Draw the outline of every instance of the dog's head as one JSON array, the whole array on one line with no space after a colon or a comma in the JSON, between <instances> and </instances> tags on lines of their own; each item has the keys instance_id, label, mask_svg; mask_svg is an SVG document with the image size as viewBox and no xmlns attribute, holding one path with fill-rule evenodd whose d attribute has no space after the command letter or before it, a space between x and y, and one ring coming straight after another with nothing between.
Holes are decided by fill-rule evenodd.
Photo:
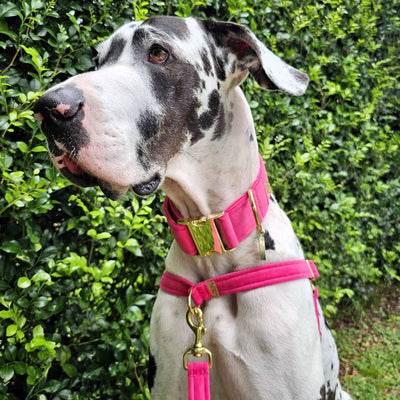
<instances>
[{"instance_id":1,"label":"dog's head","mask_svg":"<svg viewBox=\"0 0 400 400\"><path fill-rule=\"evenodd\" d=\"M281 90L293 95L301 95L308 85L308 76L288 65L264 46L247 27L233 23L204 21L192 18L184 19L173 17L155 17L143 22L134 22L123 26L98 47L97 70L73 77L45 92L35 106L36 118L40 120L56 167L71 181L80 186L100 186L106 195L113 199L123 196L130 187L137 195L149 195L160 187L165 177L169 161L179 153L203 140L219 140L228 130L227 110L222 99L230 90L240 84L249 72L264 89Z\"/></svg>"}]
</instances>

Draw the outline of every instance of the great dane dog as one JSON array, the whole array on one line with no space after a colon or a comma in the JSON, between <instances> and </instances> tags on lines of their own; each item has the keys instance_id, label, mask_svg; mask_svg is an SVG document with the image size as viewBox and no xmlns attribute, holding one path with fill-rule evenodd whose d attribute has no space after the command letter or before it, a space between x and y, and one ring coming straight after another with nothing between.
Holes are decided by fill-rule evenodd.
<instances>
[{"instance_id":1,"label":"great dane dog","mask_svg":"<svg viewBox=\"0 0 400 400\"><path fill-rule=\"evenodd\" d=\"M154 17L145 21L128 23L120 28L98 47L97 70L75 76L45 92L35 106L36 118L40 120L55 165L65 177L81 187L98 185L110 199L119 199L130 189L138 196L148 196L160 188L168 195L165 210L175 237L166 261L167 277L155 303L151 321L149 383L152 399L172 400L185 399L188 395L187 373L182 366L182 355L193 346L195 331L198 347L212 353L213 365L209 372L211 398L223 400L284 400L351 399L342 389L338 378L339 362L336 347L308 278L283 280L279 275L274 284L248 290L224 292L212 279L234 272L237 285L248 279L240 272L257 271L260 265L292 265L295 259L305 266L303 251L288 219L268 190L259 155L250 108L239 86L249 73L263 89L278 90L296 96L303 94L308 84L308 76L287 64L265 47L247 27L233 23L174 17ZM188 294L193 285L204 281L205 299L197 301ZM196 354L196 349L188 358L207 358L208 354ZM193 326L187 326L186 311L192 301L188 312ZM232 218L227 229L223 211ZM241 209L232 217L231 209ZM270 274L264 269L260 274Z\"/></svg>"}]
</instances>

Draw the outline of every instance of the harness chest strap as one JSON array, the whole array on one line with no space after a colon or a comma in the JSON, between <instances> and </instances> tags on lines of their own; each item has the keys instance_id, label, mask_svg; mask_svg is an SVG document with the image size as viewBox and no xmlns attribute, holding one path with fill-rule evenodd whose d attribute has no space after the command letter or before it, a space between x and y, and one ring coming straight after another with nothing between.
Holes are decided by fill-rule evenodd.
<instances>
[{"instance_id":1,"label":"harness chest strap","mask_svg":"<svg viewBox=\"0 0 400 400\"><path fill-rule=\"evenodd\" d=\"M306 278L312 280L319 276L318 271L313 261L305 260L293 260L288 261L263 265L237 271L206 280L199 283L195 284L179 276L164 271L160 283L160 288L164 291L173 295L187 297L191 290L191 298L198 307L205 301L215 297L251 290L266 286L294 280Z\"/></svg>"}]
</instances>

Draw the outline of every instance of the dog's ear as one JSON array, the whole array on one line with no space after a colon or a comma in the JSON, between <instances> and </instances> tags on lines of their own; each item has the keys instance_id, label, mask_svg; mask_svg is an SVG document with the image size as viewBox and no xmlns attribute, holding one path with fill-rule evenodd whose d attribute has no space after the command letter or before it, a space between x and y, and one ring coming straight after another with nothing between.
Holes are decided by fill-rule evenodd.
<instances>
[{"instance_id":1,"label":"dog's ear","mask_svg":"<svg viewBox=\"0 0 400 400\"><path fill-rule=\"evenodd\" d=\"M281 90L289 94L298 96L303 94L307 88L309 79L308 75L294 68L286 63L267 48L253 33L248 27L239 24L227 22L217 22L207 19L204 23L205 28L213 37L218 47L227 49L231 52L235 53L239 61L237 67L243 71L248 70L253 77L255 78L262 88L272 90Z\"/></svg>"}]
</instances>

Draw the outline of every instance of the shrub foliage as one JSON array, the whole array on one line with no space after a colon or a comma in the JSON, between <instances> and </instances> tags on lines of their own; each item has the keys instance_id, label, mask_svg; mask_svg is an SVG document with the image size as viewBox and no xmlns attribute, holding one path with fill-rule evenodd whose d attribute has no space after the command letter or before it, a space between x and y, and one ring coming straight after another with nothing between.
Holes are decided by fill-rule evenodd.
<instances>
[{"instance_id":1,"label":"shrub foliage","mask_svg":"<svg viewBox=\"0 0 400 400\"><path fill-rule=\"evenodd\" d=\"M399 280L399 200L400 40L400 0L325 0L307 3L301 0L249 1L242 0L136 1L81 1L3 0L0 5L0 169L0 397L7 399L142 399L148 396L145 382L149 315L170 237L160 210L161 194L142 200L129 196L118 202L110 201L94 188L80 190L55 173L46 151L44 137L34 119L32 108L39 95L54 83L92 68L95 45L123 23L157 14L185 16L189 15L235 21L249 25L261 40L288 62L310 74L311 84L302 98L290 98L278 92L264 92L250 79L243 85L256 122L261 152L265 159L274 191L292 220L308 256L317 262L323 277L319 284L326 311L332 315L343 297L365 298L371 285Z\"/></svg>"}]
</instances>

